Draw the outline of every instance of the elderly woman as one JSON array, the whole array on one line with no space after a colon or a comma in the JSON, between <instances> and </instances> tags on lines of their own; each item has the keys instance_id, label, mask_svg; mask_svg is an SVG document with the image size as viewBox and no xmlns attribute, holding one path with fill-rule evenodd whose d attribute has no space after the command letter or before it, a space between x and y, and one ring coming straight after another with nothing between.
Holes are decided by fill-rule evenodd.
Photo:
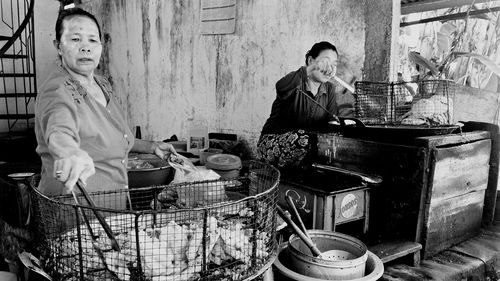
<instances>
[{"instance_id":1,"label":"elderly woman","mask_svg":"<svg viewBox=\"0 0 500 281\"><path fill-rule=\"evenodd\" d=\"M279 167L292 166L298 166L308 153L310 144L310 132L325 130L329 121L336 120L337 116L353 116L353 104L342 104L335 92L335 87L329 80L335 76L337 66L338 54L336 47L329 42L323 41L313 45L305 56L306 65L301 67L297 70L287 74L276 83L276 98L272 106L271 113L262 130L258 145L258 158Z\"/></svg>"},{"instance_id":2,"label":"elderly woman","mask_svg":"<svg viewBox=\"0 0 500 281\"><path fill-rule=\"evenodd\" d=\"M94 73L99 62L102 50L100 26L94 16L78 7L60 11L55 28L56 37L54 43L60 58L60 67L56 68L42 86L36 101L35 131L38 144L37 151L42 160L41 182L39 184L39 190L48 195L64 194L73 188L78 179L86 182L88 191L113 190L127 188L127 157L129 152L154 153L162 158L175 151L171 144L135 139L118 104L108 81Z\"/></svg>"}]
</instances>

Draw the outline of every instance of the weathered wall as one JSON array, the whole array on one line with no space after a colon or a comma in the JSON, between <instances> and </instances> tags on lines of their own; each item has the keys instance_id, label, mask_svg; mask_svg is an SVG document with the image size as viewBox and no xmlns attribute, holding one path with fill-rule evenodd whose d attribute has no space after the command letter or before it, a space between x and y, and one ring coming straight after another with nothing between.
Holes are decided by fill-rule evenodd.
<instances>
[{"instance_id":1,"label":"weathered wall","mask_svg":"<svg viewBox=\"0 0 500 281\"><path fill-rule=\"evenodd\" d=\"M208 121L209 131L235 133L254 146L264 123L270 112L271 105L275 97L274 84L281 76L303 65L305 52L317 41L328 40L335 44L340 52L340 74L349 72L360 80L364 61L365 45L365 1L335 0L256 0L236 1L237 8L236 33L228 35L199 35L200 1L174 0L115 1L95 0L84 2L83 7L97 15L102 21L107 51L104 55L103 71L109 75L129 117L131 126L141 125L146 138L163 139L175 134L182 138L186 136L186 125L190 119L204 119Z\"/></svg>"},{"instance_id":2,"label":"weathered wall","mask_svg":"<svg viewBox=\"0 0 500 281\"><path fill-rule=\"evenodd\" d=\"M59 62L58 55L53 43L54 38L55 40L55 31L54 29L60 5L58 1L39 0L41 1L35 1L34 17L35 29L35 44L37 83L39 89L43 82L47 79L50 72Z\"/></svg>"},{"instance_id":3,"label":"weathered wall","mask_svg":"<svg viewBox=\"0 0 500 281\"><path fill-rule=\"evenodd\" d=\"M500 101L500 97L499 93L470 87L457 85L453 103L454 105L454 122L465 121L472 121L485 122L497 125L500 125L499 119Z\"/></svg>"}]
</instances>

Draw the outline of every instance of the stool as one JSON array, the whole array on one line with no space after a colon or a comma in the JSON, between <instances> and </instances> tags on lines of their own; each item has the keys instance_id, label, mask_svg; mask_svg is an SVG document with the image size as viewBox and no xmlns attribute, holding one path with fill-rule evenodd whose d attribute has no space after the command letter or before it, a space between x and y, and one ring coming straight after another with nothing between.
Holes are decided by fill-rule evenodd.
<instances>
[{"instance_id":1,"label":"stool","mask_svg":"<svg viewBox=\"0 0 500 281\"><path fill-rule=\"evenodd\" d=\"M383 243L379 244L369 247L369 251L373 252L375 254L381 259L384 264L395 259L406 258L406 263L412 266L418 266L420 262L420 250L422 249L422 245L420 243L409 241L390 241L392 242Z\"/></svg>"}]
</instances>

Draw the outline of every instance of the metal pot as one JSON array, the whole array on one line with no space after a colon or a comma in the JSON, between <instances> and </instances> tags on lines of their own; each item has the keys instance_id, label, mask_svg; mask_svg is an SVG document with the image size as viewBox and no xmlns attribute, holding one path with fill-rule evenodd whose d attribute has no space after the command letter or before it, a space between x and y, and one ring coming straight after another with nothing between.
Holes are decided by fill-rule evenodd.
<instances>
[{"instance_id":1,"label":"metal pot","mask_svg":"<svg viewBox=\"0 0 500 281\"><path fill-rule=\"evenodd\" d=\"M150 189L147 188L153 186L165 185L169 184L173 179L174 171L167 161L160 159L156 156L151 154L141 154L132 158L143 160L152 165L154 168L134 169L128 169L128 182L130 190L131 208L137 210L150 209L149 200L153 200L154 196L154 192Z\"/></svg>"},{"instance_id":2,"label":"metal pot","mask_svg":"<svg viewBox=\"0 0 500 281\"><path fill-rule=\"evenodd\" d=\"M173 169L167 162L161 159L153 160L147 160L148 163L154 166L153 168L137 169L128 169L129 188L146 187L158 185L165 185L169 183L172 179L171 174Z\"/></svg>"},{"instance_id":3,"label":"metal pot","mask_svg":"<svg viewBox=\"0 0 500 281\"><path fill-rule=\"evenodd\" d=\"M294 234L289 238L288 245L290 253L290 265L294 268L296 272L310 277L322 279L335 280L348 280L365 277L365 267L368 255L366 247L364 243L354 237L336 232L320 230L308 230L309 235L321 252L336 250L339 259L327 260L313 256L309 248L298 236Z\"/></svg>"}]
</instances>

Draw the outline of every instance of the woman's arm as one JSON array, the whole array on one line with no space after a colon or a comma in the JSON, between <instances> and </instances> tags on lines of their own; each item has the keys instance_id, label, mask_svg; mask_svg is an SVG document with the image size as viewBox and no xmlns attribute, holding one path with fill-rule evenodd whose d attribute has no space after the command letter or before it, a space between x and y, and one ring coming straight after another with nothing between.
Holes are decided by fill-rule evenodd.
<instances>
[{"instance_id":1,"label":"woman's arm","mask_svg":"<svg viewBox=\"0 0 500 281\"><path fill-rule=\"evenodd\" d=\"M307 78L307 74L306 67L302 67L296 71L289 73L276 82L276 92L278 97L282 99L286 99L294 93L296 88L302 87L302 84L306 82Z\"/></svg>"},{"instance_id":2,"label":"woman's arm","mask_svg":"<svg viewBox=\"0 0 500 281\"><path fill-rule=\"evenodd\" d=\"M168 143L156 141L151 141L140 139L135 139L134 144L131 150L131 152L143 153L155 154L162 159L166 159L171 153L176 153L176 152L172 145Z\"/></svg>"},{"instance_id":3,"label":"woman's arm","mask_svg":"<svg viewBox=\"0 0 500 281\"><path fill-rule=\"evenodd\" d=\"M54 159L53 176L65 184L68 189L72 189L78 179L85 181L89 177L95 173L93 161L87 153L80 148L80 140L78 131L79 123L75 102L72 95L67 88L56 80L53 84L49 84L39 96L36 103L36 115L39 122L42 136L47 146L49 152Z\"/></svg>"},{"instance_id":4,"label":"woman's arm","mask_svg":"<svg viewBox=\"0 0 500 281\"><path fill-rule=\"evenodd\" d=\"M88 178L94 174L95 170L93 160L84 150L80 149L74 139L68 134L60 132L53 132L49 138L49 150L56 155L53 169L55 178L65 183L66 188L71 190L79 179L85 182Z\"/></svg>"},{"instance_id":5,"label":"woman's arm","mask_svg":"<svg viewBox=\"0 0 500 281\"><path fill-rule=\"evenodd\" d=\"M328 93L330 97L329 104L328 102L327 108L329 111L340 117L354 117L354 101L353 97L349 94L342 94L335 91L335 87L332 83L328 83ZM336 116L330 116L329 120L336 120Z\"/></svg>"}]
</instances>

